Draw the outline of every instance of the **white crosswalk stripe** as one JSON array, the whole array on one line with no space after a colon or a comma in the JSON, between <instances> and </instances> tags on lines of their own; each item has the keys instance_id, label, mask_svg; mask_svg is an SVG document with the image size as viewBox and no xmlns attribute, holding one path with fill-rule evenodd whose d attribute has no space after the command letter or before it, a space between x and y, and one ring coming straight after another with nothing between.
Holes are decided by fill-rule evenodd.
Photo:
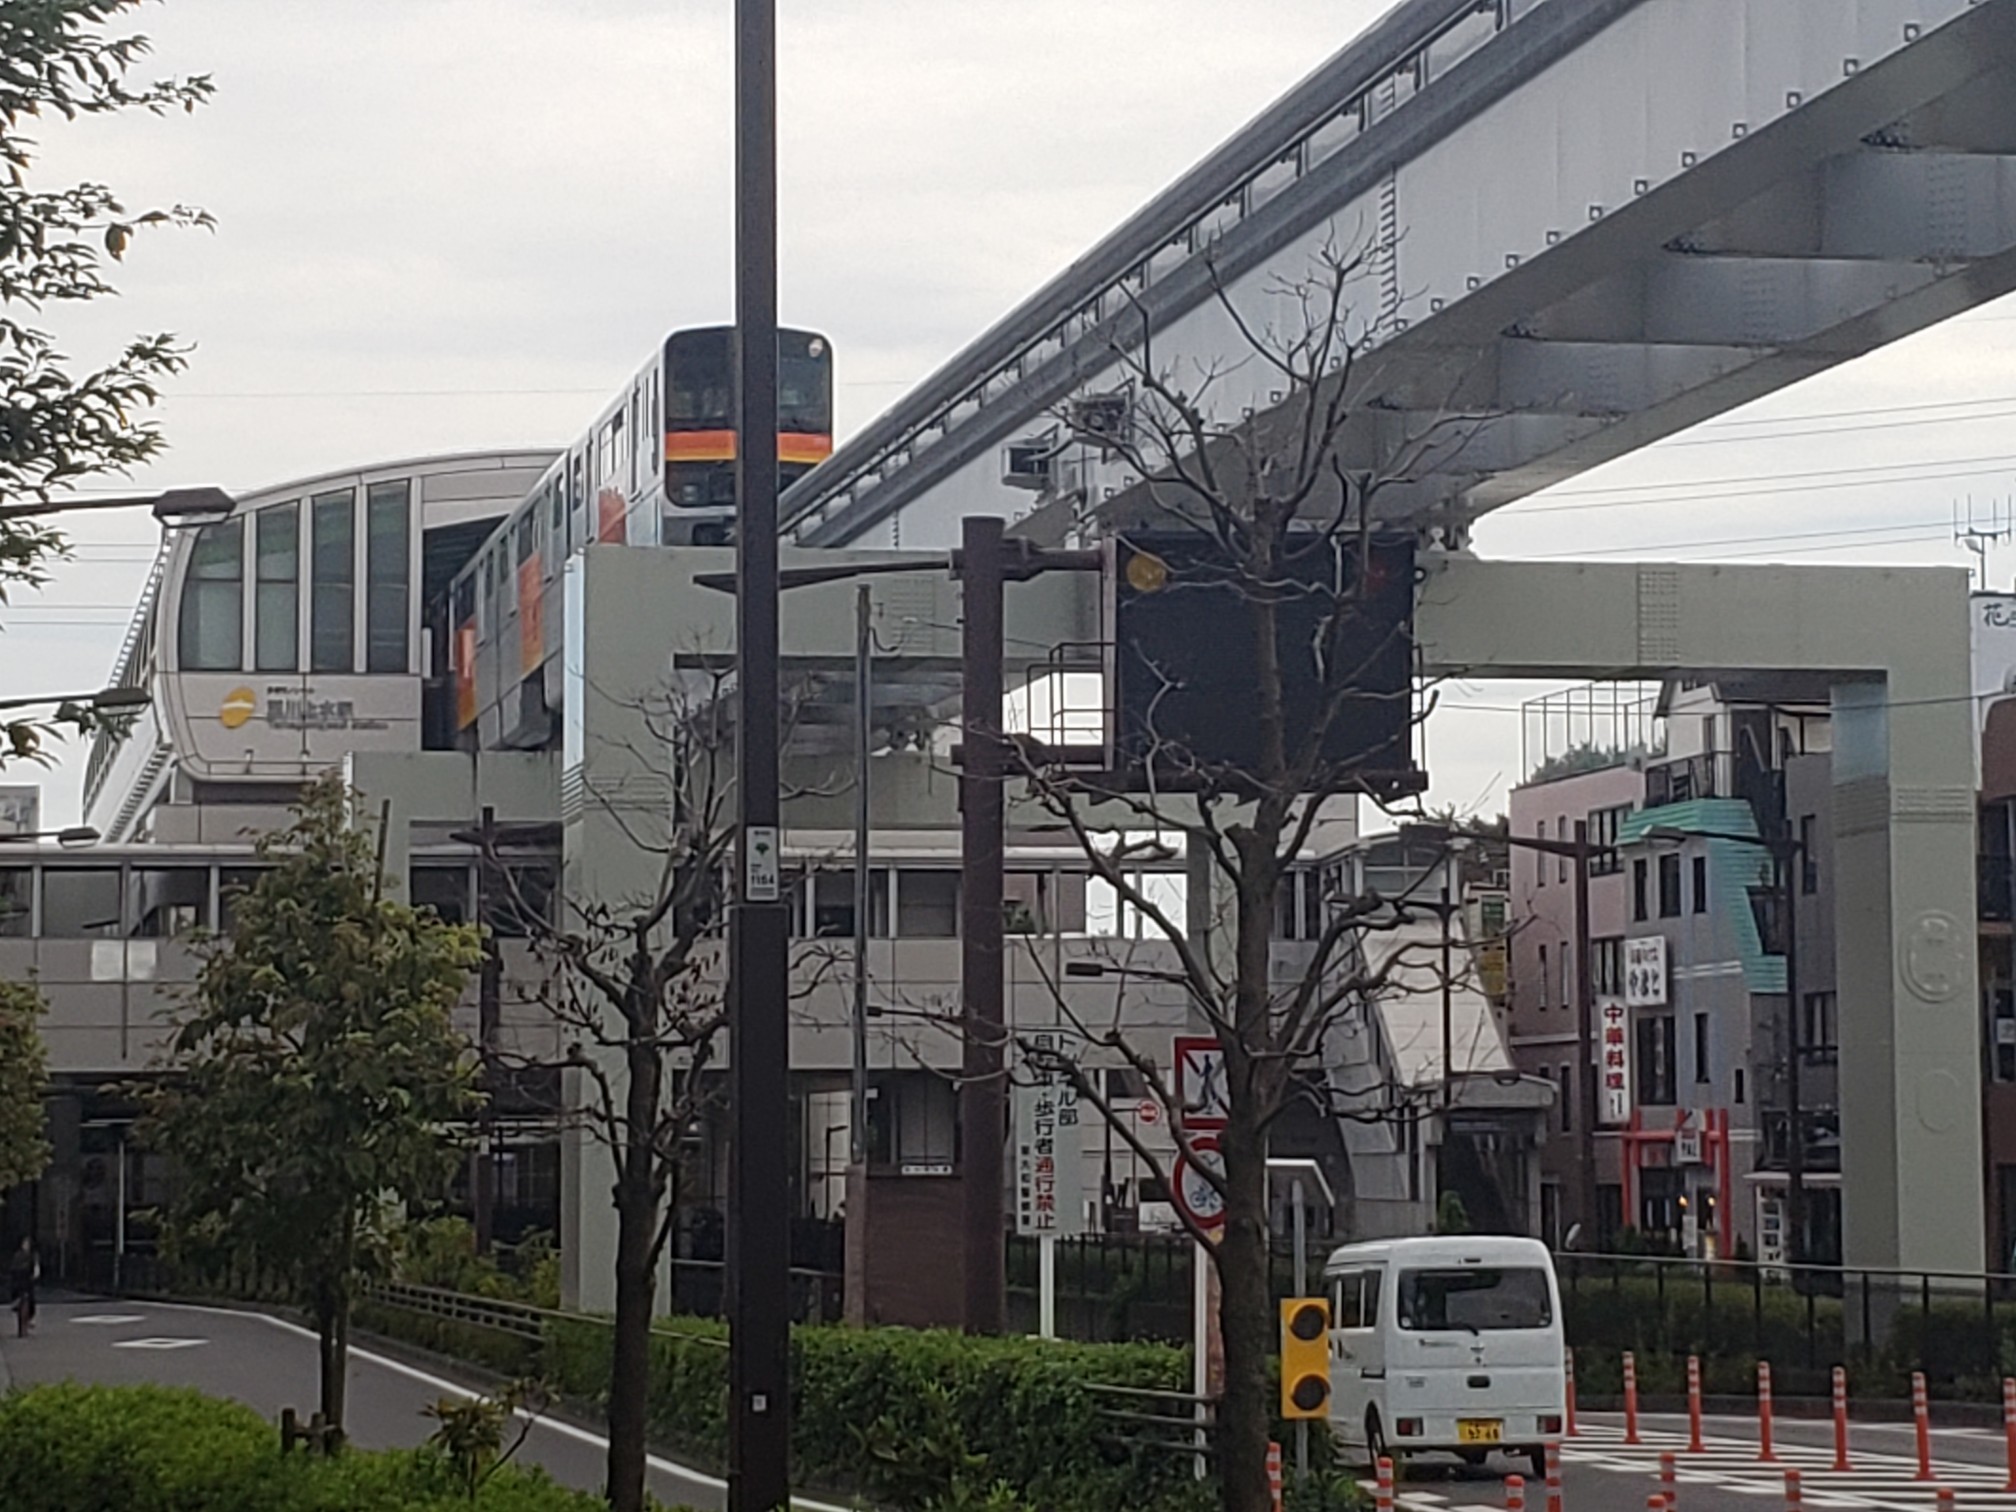
<instances>
[{"instance_id":1,"label":"white crosswalk stripe","mask_svg":"<svg viewBox=\"0 0 2016 1512\"><path fill-rule=\"evenodd\" d=\"M1979 1512L2016 1512L2016 1493L2007 1492L2007 1469L1991 1464L1934 1458L1932 1481L1918 1481L1915 1456L1851 1445L1851 1471L1836 1473L1832 1445L1778 1443L1773 1463L1759 1462L1756 1441L1708 1437L1701 1453L1688 1452L1686 1435L1657 1430L1641 1431L1639 1445L1625 1444L1622 1428L1607 1424L1587 1425L1563 1446L1567 1465L1657 1480L1662 1454L1674 1454L1682 1509L1690 1483L1760 1498L1785 1496L1785 1471L1800 1471L1804 1505L1815 1508L1877 1509L1881 1512L1925 1512L1934 1507L1936 1490L1941 1485L1959 1493L1961 1507ZM1987 1429L1940 1433L1977 1438L2000 1437Z\"/></svg>"}]
</instances>

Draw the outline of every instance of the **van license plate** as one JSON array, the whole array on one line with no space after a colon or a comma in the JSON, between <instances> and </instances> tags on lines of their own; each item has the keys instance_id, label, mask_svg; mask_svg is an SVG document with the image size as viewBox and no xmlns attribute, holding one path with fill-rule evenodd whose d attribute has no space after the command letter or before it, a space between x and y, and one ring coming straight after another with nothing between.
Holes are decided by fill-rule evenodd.
<instances>
[{"instance_id":1,"label":"van license plate","mask_svg":"<svg viewBox=\"0 0 2016 1512\"><path fill-rule=\"evenodd\" d=\"M1496 1444L1502 1439L1502 1420L1458 1420L1458 1442L1469 1444Z\"/></svg>"}]
</instances>

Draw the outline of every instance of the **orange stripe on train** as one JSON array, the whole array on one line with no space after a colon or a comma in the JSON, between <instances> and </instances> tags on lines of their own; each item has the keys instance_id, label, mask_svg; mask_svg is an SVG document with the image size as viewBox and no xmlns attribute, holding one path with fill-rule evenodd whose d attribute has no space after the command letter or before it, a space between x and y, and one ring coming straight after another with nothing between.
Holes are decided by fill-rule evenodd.
<instances>
[{"instance_id":1,"label":"orange stripe on train","mask_svg":"<svg viewBox=\"0 0 2016 1512\"><path fill-rule=\"evenodd\" d=\"M667 461L690 462L731 461L735 455L735 433L731 430L699 431L668 432L665 439L665 457ZM816 463L831 455L833 449L832 436L795 433L780 433L778 440L779 461L787 463Z\"/></svg>"}]
</instances>

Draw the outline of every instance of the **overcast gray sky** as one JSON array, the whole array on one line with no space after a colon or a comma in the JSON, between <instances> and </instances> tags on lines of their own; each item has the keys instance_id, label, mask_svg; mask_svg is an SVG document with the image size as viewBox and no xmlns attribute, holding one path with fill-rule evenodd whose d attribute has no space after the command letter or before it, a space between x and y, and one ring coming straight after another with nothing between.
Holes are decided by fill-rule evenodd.
<instances>
[{"instance_id":1,"label":"overcast gray sky","mask_svg":"<svg viewBox=\"0 0 2016 1512\"><path fill-rule=\"evenodd\" d=\"M138 12L158 50L149 73L210 71L218 98L195 116L50 125L45 172L110 181L134 207L182 200L215 213L217 232L148 235L130 252L119 302L62 314L54 328L83 360L137 331L174 330L197 348L161 412L173 448L141 486L204 482L249 489L330 467L470 446L557 444L574 434L668 328L726 320L730 309L730 0L166 0ZM863 0L781 0L783 314L834 337L843 435L863 423L1383 11L1386 0ZM2016 469L2016 304L1976 313L1507 511L1478 529L1485 554L1958 563L1948 524L1956 501L2006 501ZM79 559L4 614L0 695L95 687L109 670L153 548L138 516L78 526ZM1428 738L1435 799L1495 813L1522 763L1517 703L1537 689L1496 685L1449 692ZM71 758L41 777L51 823L75 817L80 763ZM2005 585L2016 554L1990 564Z\"/></svg>"}]
</instances>

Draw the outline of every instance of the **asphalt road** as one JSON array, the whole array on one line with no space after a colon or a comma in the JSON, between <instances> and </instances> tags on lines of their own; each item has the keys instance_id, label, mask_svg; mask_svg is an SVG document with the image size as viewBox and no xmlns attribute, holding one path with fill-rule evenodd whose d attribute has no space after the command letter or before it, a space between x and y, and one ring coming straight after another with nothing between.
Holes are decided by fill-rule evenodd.
<instances>
[{"instance_id":1,"label":"asphalt road","mask_svg":"<svg viewBox=\"0 0 2016 1512\"><path fill-rule=\"evenodd\" d=\"M163 1303L94 1300L44 1300L35 1331L25 1339L14 1337L11 1317L0 1335L0 1360L18 1388L62 1379L108 1384L150 1383L184 1385L245 1403L271 1419L291 1405L307 1417L317 1399L317 1351L313 1333L292 1323L259 1314ZM445 1395L474 1396L481 1384L421 1368L365 1348L352 1348L348 1408L350 1439L364 1449L411 1446L425 1440L433 1426L422 1410ZM548 1415L535 1425L518 1457L543 1467L561 1483L587 1490L601 1489L607 1440L589 1426ZM716 1477L656 1456L650 1460L650 1490L662 1501L713 1512L726 1506L725 1484ZM803 1512L845 1512L831 1503L798 1500Z\"/></svg>"}]
</instances>

